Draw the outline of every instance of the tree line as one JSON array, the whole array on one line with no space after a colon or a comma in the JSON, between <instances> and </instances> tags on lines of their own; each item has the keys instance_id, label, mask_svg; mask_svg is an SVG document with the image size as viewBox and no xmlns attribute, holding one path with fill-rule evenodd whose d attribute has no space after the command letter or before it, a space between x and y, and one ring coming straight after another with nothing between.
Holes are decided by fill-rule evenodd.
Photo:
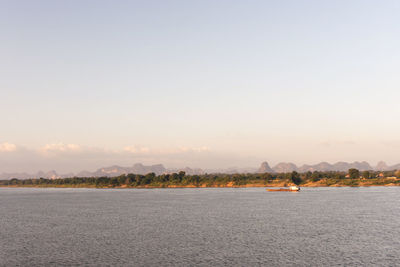
<instances>
[{"instance_id":1,"label":"tree line","mask_svg":"<svg viewBox=\"0 0 400 267\"><path fill-rule=\"evenodd\" d=\"M232 185L233 186L241 186L251 184L262 184L266 185L280 182L299 185L314 182L324 181L326 185L341 184L345 185L356 186L361 180L369 180L376 184L381 184L387 181L386 177L396 177L400 178L400 171L388 171L384 172L370 171L360 171L356 169L349 169L348 172L328 171L319 171L300 173L295 171L286 173L267 173L225 174L224 173L216 174L188 175L183 171L176 173L157 175L153 172L145 175L135 174L125 174L114 177L77 177L54 179L39 178L37 179L22 179L0 180L0 185L7 186L39 186L80 187L96 187L100 188L109 187L157 187L180 186L192 186L196 187L205 186L207 187Z\"/></svg>"}]
</instances>

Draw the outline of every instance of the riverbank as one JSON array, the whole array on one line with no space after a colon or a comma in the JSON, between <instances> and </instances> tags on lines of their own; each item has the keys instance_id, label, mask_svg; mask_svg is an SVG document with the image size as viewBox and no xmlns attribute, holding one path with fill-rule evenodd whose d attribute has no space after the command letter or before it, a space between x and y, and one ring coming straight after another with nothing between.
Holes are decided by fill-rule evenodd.
<instances>
[{"instance_id":1,"label":"riverbank","mask_svg":"<svg viewBox=\"0 0 400 267\"><path fill-rule=\"evenodd\" d=\"M189 184L168 184L164 183L143 185L132 185L126 184L113 186L111 185L81 184L24 184L4 185L0 185L0 187L16 187L39 188L104 188L102 189L111 188L121 189L130 188L140 188L144 189L161 188L236 188L259 187L286 187L292 185L292 184L284 180L269 181L271 182L259 181L255 181L247 183L237 184L233 182L221 183L217 183ZM304 181L299 187L357 187L380 186L400 186L400 178L380 178L378 179L323 179L316 181Z\"/></svg>"}]
</instances>

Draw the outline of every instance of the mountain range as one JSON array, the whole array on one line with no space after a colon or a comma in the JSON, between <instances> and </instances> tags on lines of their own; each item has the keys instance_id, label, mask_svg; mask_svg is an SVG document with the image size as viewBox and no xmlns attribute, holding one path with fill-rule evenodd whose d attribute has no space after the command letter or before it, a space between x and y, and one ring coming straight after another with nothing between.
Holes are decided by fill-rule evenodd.
<instances>
[{"instance_id":1,"label":"mountain range","mask_svg":"<svg viewBox=\"0 0 400 267\"><path fill-rule=\"evenodd\" d=\"M368 170L382 171L395 170L400 169L400 163L392 166L388 166L385 162L381 161L373 168L368 162L364 161L360 162L356 161L351 163L345 162L339 162L332 164L327 162L323 162L313 165L309 165L305 164L298 167L294 163L290 163L282 162L271 168L267 162L263 162L260 167L257 171L258 173L271 172L290 172L295 171L299 172L318 171L346 171L351 168L357 169L361 171Z\"/></svg>"},{"instance_id":2,"label":"mountain range","mask_svg":"<svg viewBox=\"0 0 400 267\"><path fill-rule=\"evenodd\" d=\"M73 173L59 174L54 170L47 172L40 171L34 174L25 173L4 173L0 174L0 179L9 179L16 178L20 179L39 178L55 179L59 178L78 177L100 177L104 176L108 177L112 177L130 173L139 174L145 174L153 172L158 175L166 173L170 173L182 171L186 173L191 175L196 174L204 174L203 170L197 168L193 169L188 167L179 169L167 169L161 164L151 165L147 166L140 163L137 163L130 167L123 167L115 165L108 167L104 167L100 168L93 172L87 171L82 171L77 173Z\"/></svg>"},{"instance_id":3,"label":"mountain range","mask_svg":"<svg viewBox=\"0 0 400 267\"><path fill-rule=\"evenodd\" d=\"M282 162L272 167L267 162L263 162L259 168L240 168L218 169L209 169L191 168L187 167L183 168L165 168L162 164L150 165L147 166L140 163L135 164L130 167L123 167L116 165L113 166L100 168L94 172L86 171L82 171L78 173L73 173L59 174L54 170L46 172L40 171L34 174L25 173L0 173L0 179L9 179L16 178L20 179L39 178L55 179L59 178L76 177L99 177L104 176L111 177L129 173L140 174L146 174L152 172L158 175L163 174L183 171L187 174L194 175L194 174L217 173L263 173L267 172L272 173L298 171L296 172L319 171L346 171L351 168L355 168L361 171L366 170L384 171L400 169L400 164L389 166L381 160L374 168L369 163L364 161L360 162L356 161L351 163L345 162L339 162L332 164L326 162L322 162L314 165L308 165L296 166L296 164L288 162Z\"/></svg>"}]
</instances>

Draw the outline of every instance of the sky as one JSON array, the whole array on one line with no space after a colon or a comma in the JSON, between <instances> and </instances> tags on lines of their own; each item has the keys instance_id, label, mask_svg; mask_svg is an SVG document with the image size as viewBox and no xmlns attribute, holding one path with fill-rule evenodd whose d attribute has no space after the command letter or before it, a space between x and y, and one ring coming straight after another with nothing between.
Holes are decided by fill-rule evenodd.
<instances>
[{"instance_id":1,"label":"sky","mask_svg":"<svg viewBox=\"0 0 400 267\"><path fill-rule=\"evenodd\" d=\"M297 164L365 160L373 164L381 160L394 164L400 162L400 105L400 1L352 1L296 0L256 1L214 0L192 1L108 1L96 0L46 1L0 0L0 173L54 169L61 172L88 170L115 164L126 166L139 162L146 164L163 164L168 167L184 167L217 168L259 166L263 160L273 165L282 161Z\"/></svg>"}]
</instances>

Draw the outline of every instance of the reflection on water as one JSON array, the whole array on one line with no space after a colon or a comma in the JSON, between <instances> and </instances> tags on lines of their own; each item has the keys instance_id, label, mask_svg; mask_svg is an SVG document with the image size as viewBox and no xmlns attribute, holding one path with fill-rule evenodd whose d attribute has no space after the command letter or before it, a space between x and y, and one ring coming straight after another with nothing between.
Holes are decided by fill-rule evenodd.
<instances>
[{"instance_id":1,"label":"reflection on water","mask_svg":"<svg viewBox=\"0 0 400 267\"><path fill-rule=\"evenodd\" d=\"M398 265L400 260L400 187L371 187L367 188L303 188L299 193L279 192L266 192L264 188L176 189L128 189L124 190L98 189L46 189L6 188L0 189L0 266L49 266L72 265L98 266L105 265L168 266L186 266L190 265L211 266L299 265L303 266L350 265Z\"/></svg>"}]
</instances>

